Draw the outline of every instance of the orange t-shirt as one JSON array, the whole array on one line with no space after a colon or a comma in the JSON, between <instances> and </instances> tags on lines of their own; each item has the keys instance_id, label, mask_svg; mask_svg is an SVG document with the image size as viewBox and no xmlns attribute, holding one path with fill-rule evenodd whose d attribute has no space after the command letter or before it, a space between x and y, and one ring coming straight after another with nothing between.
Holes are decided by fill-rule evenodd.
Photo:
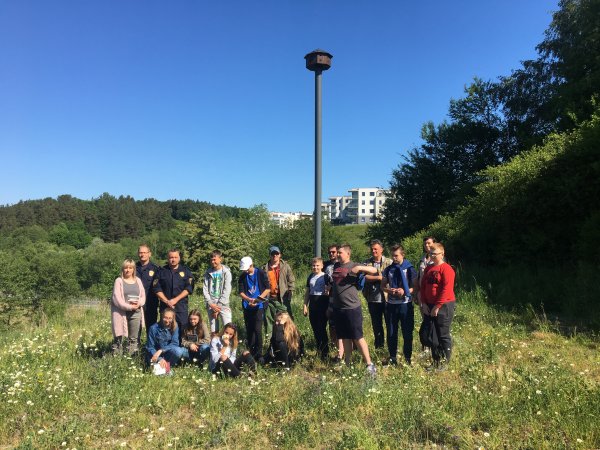
<instances>
[{"instance_id":1,"label":"orange t-shirt","mask_svg":"<svg viewBox=\"0 0 600 450\"><path fill-rule=\"evenodd\" d=\"M268 274L269 283L270 291L270 297L277 297L279 293L278 284L279 277L280 273L280 266L278 265L275 267L269 267Z\"/></svg>"}]
</instances>

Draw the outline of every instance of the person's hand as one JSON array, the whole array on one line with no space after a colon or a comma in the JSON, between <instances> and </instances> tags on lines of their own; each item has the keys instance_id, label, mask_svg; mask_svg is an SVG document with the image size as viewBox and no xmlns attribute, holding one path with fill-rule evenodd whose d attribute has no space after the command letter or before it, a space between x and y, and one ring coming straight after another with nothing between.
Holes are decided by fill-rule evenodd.
<instances>
[{"instance_id":1,"label":"person's hand","mask_svg":"<svg viewBox=\"0 0 600 450\"><path fill-rule=\"evenodd\" d=\"M437 306L433 308L431 312L431 316L433 317L437 317L438 315L438 313L440 308L441 307Z\"/></svg>"},{"instance_id":2,"label":"person's hand","mask_svg":"<svg viewBox=\"0 0 600 450\"><path fill-rule=\"evenodd\" d=\"M214 314L217 314L221 312L221 307L215 304L211 304L210 307L213 311Z\"/></svg>"},{"instance_id":3,"label":"person's hand","mask_svg":"<svg viewBox=\"0 0 600 450\"><path fill-rule=\"evenodd\" d=\"M399 296L404 296L405 294L405 292L403 288L397 288L396 291L396 295Z\"/></svg>"},{"instance_id":4,"label":"person's hand","mask_svg":"<svg viewBox=\"0 0 600 450\"><path fill-rule=\"evenodd\" d=\"M308 309L307 305L303 305L303 315L306 316L308 315Z\"/></svg>"},{"instance_id":5,"label":"person's hand","mask_svg":"<svg viewBox=\"0 0 600 450\"><path fill-rule=\"evenodd\" d=\"M198 346L196 344L192 343L189 348L192 351L197 352L198 350Z\"/></svg>"},{"instance_id":6,"label":"person's hand","mask_svg":"<svg viewBox=\"0 0 600 450\"><path fill-rule=\"evenodd\" d=\"M222 337L222 340L225 345L228 346L229 344L230 339L228 335L224 334Z\"/></svg>"},{"instance_id":7,"label":"person's hand","mask_svg":"<svg viewBox=\"0 0 600 450\"><path fill-rule=\"evenodd\" d=\"M220 312L214 312L213 311L212 316L214 319L218 319L219 313Z\"/></svg>"},{"instance_id":8,"label":"person's hand","mask_svg":"<svg viewBox=\"0 0 600 450\"><path fill-rule=\"evenodd\" d=\"M158 364L161 366L159 367L166 368L167 364L167 361L165 359L161 359L163 360L160 360Z\"/></svg>"},{"instance_id":9,"label":"person's hand","mask_svg":"<svg viewBox=\"0 0 600 450\"><path fill-rule=\"evenodd\" d=\"M155 362L159 359L158 358L162 352L162 350L157 350L153 355L151 359L151 362Z\"/></svg>"}]
</instances>

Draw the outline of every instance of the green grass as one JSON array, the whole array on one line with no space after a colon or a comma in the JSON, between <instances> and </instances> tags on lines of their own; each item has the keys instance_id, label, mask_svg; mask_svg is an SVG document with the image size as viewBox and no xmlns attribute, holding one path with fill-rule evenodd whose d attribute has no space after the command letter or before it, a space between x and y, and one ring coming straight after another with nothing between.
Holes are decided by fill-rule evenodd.
<instances>
[{"instance_id":1,"label":"green grass","mask_svg":"<svg viewBox=\"0 0 600 450\"><path fill-rule=\"evenodd\" d=\"M307 319L299 317L297 321L307 341L308 357L291 372L281 373L261 369L255 379L222 380L194 367L176 368L174 377L155 377L143 372L138 361L123 357L97 356L108 348L111 339L109 307L69 308L64 319L53 319L44 327L14 329L0 336L0 442L8 448L207 448L398 448L600 448L600 359L597 338L579 335L570 339L554 332L552 326L536 326L489 306L481 289L460 292L454 327L455 353L449 372L430 374L423 370L428 361L414 357L414 367L386 368L380 364L386 352L373 355L379 369L376 381L368 378L357 354L354 367L340 371L316 361L312 336ZM372 343L369 319L364 320L367 340ZM299 305L301 292L297 292L294 305ZM239 310L234 317L241 324Z\"/></svg>"}]
</instances>

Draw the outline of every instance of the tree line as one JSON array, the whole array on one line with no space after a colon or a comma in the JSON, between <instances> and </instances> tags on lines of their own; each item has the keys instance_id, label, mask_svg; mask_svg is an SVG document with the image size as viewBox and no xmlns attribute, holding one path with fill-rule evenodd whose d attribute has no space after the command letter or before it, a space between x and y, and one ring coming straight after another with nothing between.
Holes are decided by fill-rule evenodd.
<instances>
[{"instance_id":1,"label":"tree line","mask_svg":"<svg viewBox=\"0 0 600 450\"><path fill-rule=\"evenodd\" d=\"M450 101L447 120L439 124L425 123L420 131L424 143L411 150L394 171L390 183L392 196L386 203L380 225L373 228L372 235L385 236L389 242L397 241L431 224L441 215L453 212L477 192L475 187L486 180L485 168L503 164L519 154L541 144L552 133L569 132L591 118L598 98L600 87L600 0L561 0L543 40L537 47L538 58L525 61L509 75L487 81L477 78L465 88L465 97Z\"/></svg>"},{"instance_id":2,"label":"tree line","mask_svg":"<svg viewBox=\"0 0 600 450\"><path fill-rule=\"evenodd\" d=\"M221 217L238 217L243 208L221 205L214 205L207 202L194 200L176 200L160 201L153 199L136 200L129 196L115 197L105 192L100 197L89 200L82 200L65 194L54 198L21 201L13 205L0 206L0 233L6 234L21 227L38 225L43 229L50 232L50 241L60 244L68 243L77 248L83 248L89 244L93 237L98 237L107 242L117 242L124 238L138 238L152 232L172 229L177 221L188 221L194 213L205 211L214 211Z\"/></svg>"}]
</instances>

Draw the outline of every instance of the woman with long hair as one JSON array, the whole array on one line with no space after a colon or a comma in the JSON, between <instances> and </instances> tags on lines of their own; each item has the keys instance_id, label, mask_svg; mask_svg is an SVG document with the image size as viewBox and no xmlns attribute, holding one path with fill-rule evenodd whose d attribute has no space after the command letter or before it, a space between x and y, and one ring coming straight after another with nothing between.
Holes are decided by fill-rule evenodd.
<instances>
[{"instance_id":1,"label":"woman with long hair","mask_svg":"<svg viewBox=\"0 0 600 450\"><path fill-rule=\"evenodd\" d=\"M121 275L115 280L113 289L111 305L111 315L113 338L113 344L112 346L113 354L122 354L124 341L127 340L127 350L130 355L136 354L139 348L141 330L144 322L143 307L146 300L145 291L142 282L136 275L136 269L135 262L131 259L127 259L122 263L121 270Z\"/></svg>"},{"instance_id":2,"label":"woman with long hair","mask_svg":"<svg viewBox=\"0 0 600 450\"><path fill-rule=\"evenodd\" d=\"M208 358L210 351L210 337L207 326L203 320L199 309L194 309L189 314L188 319L188 323L182 335L182 346L187 349L188 353L187 357L194 363L201 364L204 360Z\"/></svg>"},{"instance_id":3,"label":"woman with long hair","mask_svg":"<svg viewBox=\"0 0 600 450\"><path fill-rule=\"evenodd\" d=\"M220 333L214 333L210 346L210 359L209 368L213 374L221 373L227 377L240 377L243 366L247 367L252 374L256 369L256 364L252 356L248 350L244 351L240 357L237 357L238 337L237 327L232 322L225 325Z\"/></svg>"},{"instance_id":4,"label":"woman with long hair","mask_svg":"<svg viewBox=\"0 0 600 450\"><path fill-rule=\"evenodd\" d=\"M297 327L290 316L287 312L279 312L276 316L269 348L264 362L279 367L286 368L290 368L303 356L304 352L303 342Z\"/></svg>"}]
</instances>

